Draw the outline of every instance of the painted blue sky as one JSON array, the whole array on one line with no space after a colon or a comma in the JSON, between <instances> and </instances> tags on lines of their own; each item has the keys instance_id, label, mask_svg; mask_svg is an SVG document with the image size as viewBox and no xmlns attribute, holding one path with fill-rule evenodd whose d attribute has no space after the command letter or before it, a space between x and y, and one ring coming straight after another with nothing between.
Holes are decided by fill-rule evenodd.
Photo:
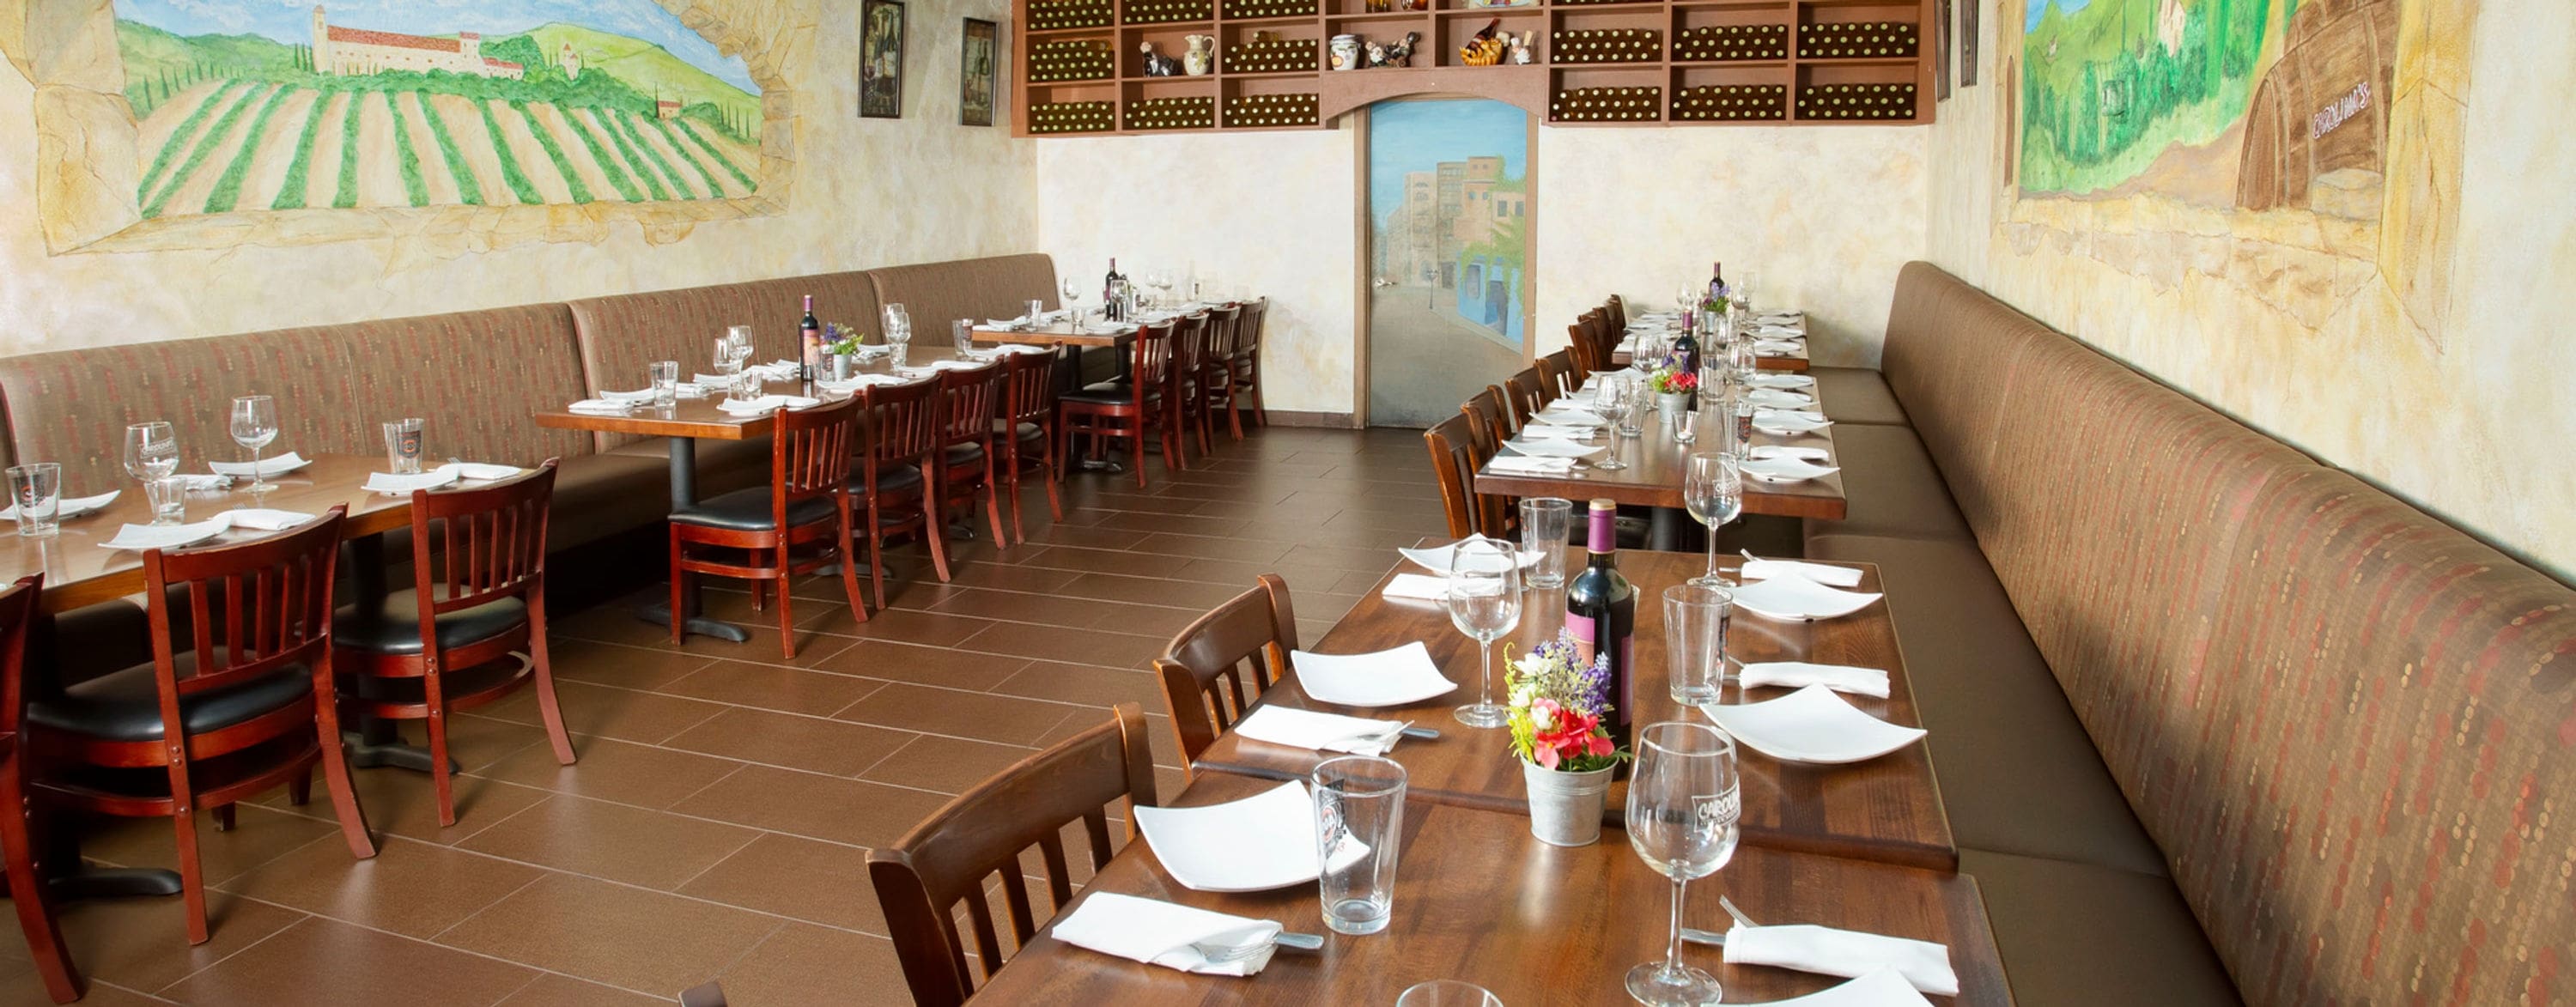
<instances>
[{"instance_id":1,"label":"painted blue sky","mask_svg":"<svg viewBox=\"0 0 2576 1007\"><path fill-rule=\"evenodd\" d=\"M715 46L651 0L324 0L327 18L333 25L420 35L447 35L469 30L491 37L515 34L552 22L575 24L656 43L691 65L753 94L759 93L740 58L720 55ZM254 34L289 43L310 43L313 0L112 0L117 16L178 34Z\"/></svg>"},{"instance_id":2,"label":"painted blue sky","mask_svg":"<svg viewBox=\"0 0 2576 1007\"><path fill-rule=\"evenodd\" d=\"M1370 107L1370 185L1373 216L1381 217L1403 201L1404 176L1409 171L1432 171L1439 162L1461 160L1471 156L1502 156L1506 177L1526 177L1526 113L1511 104L1483 99L1384 102Z\"/></svg>"},{"instance_id":3,"label":"painted blue sky","mask_svg":"<svg viewBox=\"0 0 2576 1007\"><path fill-rule=\"evenodd\" d=\"M2027 10L2025 30L2029 30L2037 27L2049 7L2053 6L2070 15L2087 8L2092 0L2043 0L2029 6Z\"/></svg>"}]
</instances>

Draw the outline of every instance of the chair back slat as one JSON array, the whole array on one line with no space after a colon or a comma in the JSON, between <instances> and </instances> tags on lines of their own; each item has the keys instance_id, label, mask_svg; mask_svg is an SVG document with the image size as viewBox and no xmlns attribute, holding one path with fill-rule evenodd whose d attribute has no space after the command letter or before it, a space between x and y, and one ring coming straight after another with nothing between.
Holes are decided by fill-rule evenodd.
<instances>
[{"instance_id":1,"label":"chair back slat","mask_svg":"<svg viewBox=\"0 0 2576 1007\"><path fill-rule=\"evenodd\" d=\"M774 529L789 529L788 511L803 500L845 492L858 447L859 416L865 400L858 395L801 410L780 409L774 414L772 434L771 514Z\"/></svg>"},{"instance_id":2,"label":"chair back slat","mask_svg":"<svg viewBox=\"0 0 2576 1007\"><path fill-rule=\"evenodd\" d=\"M1207 353L1207 337L1211 320L1208 314L1202 312L1184 316L1175 323L1171 343L1169 369L1165 377L1165 391L1168 396L1178 396L1183 382L1197 379ZM1178 398L1171 398L1171 402L1178 403Z\"/></svg>"},{"instance_id":3,"label":"chair back slat","mask_svg":"<svg viewBox=\"0 0 2576 1007\"><path fill-rule=\"evenodd\" d=\"M1141 326L1132 341L1132 359L1130 375L1137 403L1141 405L1146 397L1163 389L1171 367L1175 333L1182 320L1173 320Z\"/></svg>"},{"instance_id":4,"label":"chair back slat","mask_svg":"<svg viewBox=\"0 0 2576 1007\"><path fill-rule=\"evenodd\" d=\"M1056 358L1054 354L1014 353L1006 356L1003 365L1005 386L1005 418L1013 424L1028 422L1051 428L1056 396L1055 379Z\"/></svg>"},{"instance_id":5,"label":"chair back slat","mask_svg":"<svg viewBox=\"0 0 2576 1007\"><path fill-rule=\"evenodd\" d=\"M548 513L559 460L550 458L531 472L485 486L441 492L413 491L411 513L415 590L425 603L423 619L425 626L438 614L476 606L502 597L519 596L542 586Z\"/></svg>"},{"instance_id":6,"label":"chair back slat","mask_svg":"<svg viewBox=\"0 0 2576 1007\"><path fill-rule=\"evenodd\" d=\"M1185 760L1195 760L1215 738L1241 718L1255 699L1289 671L1289 653L1297 648L1293 606L1283 577L1265 573L1256 586L1219 606L1183 629L1154 662Z\"/></svg>"},{"instance_id":7,"label":"chair back slat","mask_svg":"<svg viewBox=\"0 0 2576 1007\"><path fill-rule=\"evenodd\" d=\"M1500 442L1511 438L1517 429L1512 423L1506 395L1500 386L1490 385L1471 396L1461 407L1470 418L1471 432L1476 440L1478 449L1488 457L1498 451Z\"/></svg>"},{"instance_id":8,"label":"chair back slat","mask_svg":"<svg viewBox=\"0 0 2576 1007\"><path fill-rule=\"evenodd\" d=\"M36 615L36 605L42 594L43 575L39 573L22 577L0 593L0 737L14 737L21 727L28 693L24 676L25 650Z\"/></svg>"},{"instance_id":9,"label":"chair back slat","mask_svg":"<svg viewBox=\"0 0 2576 1007\"><path fill-rule=\"evenodd\" d=\"M993 433L993 421L1004 414L1005 367L998 362L972 368L940 371L943 445L965 443L989 446Z\"/></svg>"},{"instance_id":10,"label":"chair back slat","mask_svg":"<svg viewBox=\"0 0 2576 1007\"><path fill-rule=\"evenodd\" d=\"M1539 362L1542 373L1546 377L1550 400L1572 396L1584 381L1583 376L1577 373L1573 349L1569 345L1543 357Z\"/></svg>"},{"instance_id":11,"label":"chair back slat","mask_svg":"<svg viewBox=\"0 0 2576 1007\"><path fill-rule=\"evenodd\" d=\"M1234 354L1238 360L1250 361L1257 360L1262 344L1269 300L1265 297L1252 300L1244 305L1245 314L1234 340Z\"/></svg>"},{"instance_id":12,"label":"chair back slat","mask_svg":"<svg viewBox=\"0 0 2576 1007\"><path fill-rule=\"evenodd\" d=\"M1199 364L1195 371L1203 395L1215 400L1224 398L1232 383L1233 362L1241 336L1241 327L1250 309L1245 304L1230 304L1209 310L1206 342Z\"/></svg>"},{"instance_id":13,"label":"chair back slat","mask_svg":"<svg viewBox=\"0 0 2576 1007\"><path fill-rule=\"evenodd\" d=\"M1000 874L1018 945L1024 945L1042 923L1028 902L1020 854L1057 836L1068 823L1082 819L1094 844L1094 868L1106 862L1105 808L1124 798L1134 807L1158 804L1142 712L1132 703L1118 706L1112 719L1038 753L967 791L891 845L870 853L869 870L915 1002L923 1007L954 1007L965 1002L975 986L965 947L970 937L985 976L1000 968L1005 957L991 918L985 880ZM1056 911L1070 898L1070 879L1062 877L1060 855L1048 863ZM960 935L954 908L962 901L967 906L968 934Z\"/></svg>"},{"instance_id":14,"label":"chair back slat","mask_svg":"<svg viewBox=\"0 0 2576 1007\"><path fill-rule=\"evenodd\" d=\"M863 390L870 458L873 462L871 480L875 469L917 463L940 446L941 413L938 381L928 379L900 384L871 386Z\"/></svg>"},{"instance_id":15,"label":"chair back slat","mask_svg":"<svg viewBox=\"0 0 2576 1007\"><path fill-rule=\"evenodd\" d=\"M1544 408L1549 400L1545 381L1536 365L1513 374L1504 385L1516 426L1526 426L1532 416Z\"/></svg>"},{"instance_id":16,"label":"chair back slat","mask_svg":"<svg viewBox=\"0 0 2576 1007\"><path fill-rule=\"evenodd\" d=\"M240 544L174 551L147 550L143 560L157 669L169 737L179 737L177 697L235 684L293 662L315 662L327 656L333 612L332 595L340 533L346 509L344 504L299 527ZM195 663L190 677L178 679L171 633L173 597L184 599L189 617ZM219 625L224 639L214 639Z\"/></svg>"}]
</instances>

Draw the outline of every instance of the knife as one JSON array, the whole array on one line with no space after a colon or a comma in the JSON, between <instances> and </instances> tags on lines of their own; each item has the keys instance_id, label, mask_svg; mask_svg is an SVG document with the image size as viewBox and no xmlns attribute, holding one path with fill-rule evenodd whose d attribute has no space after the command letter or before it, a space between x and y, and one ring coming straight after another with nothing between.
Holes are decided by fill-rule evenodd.
<instances>
[{"instance_id":1,"label":"knife","mask_svg":"<svg viewBox=\"0 0 2576 1007\"><path fill-rule=\"evenodd\" d=\"M1723 947L1725 943L1725 933L1691 928L1683 928L1681 932L1683 941L1713 946Z\"/></svg>"}]
</instances>

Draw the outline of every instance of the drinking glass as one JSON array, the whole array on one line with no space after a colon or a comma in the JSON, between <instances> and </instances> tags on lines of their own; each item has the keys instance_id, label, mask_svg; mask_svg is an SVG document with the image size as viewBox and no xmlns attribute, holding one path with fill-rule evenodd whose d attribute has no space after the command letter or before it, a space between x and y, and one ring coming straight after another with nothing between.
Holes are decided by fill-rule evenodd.
<instances>
[{"instance_id":1,"label":"drinking glass","mask_svg":"<svg viewBox=\"0 0 2576 1007\"><path fill-rule=\"evenodd\" d=\"M1732 613L1732 593L1724 588L1691 582L1670 586L1664 592L1670 691L1673 701L1688 707L1717 702L1725 677L1725 646Z\"/></svg>"},{"instance_id":2,"label":"drinking glass","mask_svg":"<svg viewBox=\"0 0 2576 1007\"><path fill-rule=\"evenodd\" d=\"M973 324L970 320L960 319L952 321L952 337L957 355L962 359L975 359L978 355L974 349L973 338Z\"/></svg>"},{"instance_id":3,"label":"drinking glass","mask_svg":"<svg viewBox=\"0 0 2576 1007\"><path fill-rule=\"evenodd\" d=\"M738 325L729 327L722 343L733 363L738 367L746 365L754 353L755 349L751 327Z\"/></svg>"},{"instance_id":4,"label":"drinking glass","mask_svg":"<svg viewBox=\"0 0 2576 1007\"><path fill-rule=\"evenodd\" d=\"M1676 305L1680 312L1686 314L1696 309L1700 304L1706 292L1706 288L1693 281L1680 288L1675 298Z\"/></svg>"},{"instance_id":5,"label":"drinking glass","mask_svg":"<svg viewBox=\"0 0 2576 1007\"><path fill-rule=\"evenodd\" d=\"M17 511L17 530L20 537L41 538L59 534L59 513L61 501L61 468L59 463L39 462L10 467L6 471L12 502Z\"/></svg>"},{"instance_id":6,"label":"drinking glass","mask_svg":"<svg viewBox=\"0 0 2576 1007\"><path fill-rule=\"evenodd\" d=\"M1491 643L1516 628L1522 611L1516 550L1506 542L1475 535L1459 542L1453 552L1447 585L1446 607L1458 630L1480 643L1481 700L1459 707L1454 712L1457 720L1468 726L1482 728L1500 727L1506 720L1508 709L1494 700Z\"/></svg>"},{"instance_id":7,"label":"drinking glass","mask_svg":"<svg viewBox=\"0 0 2576 1007\"><path fill-rule=\"evenodd\" d=\"M1564 585L1565 547L1571 527L1571 501L1561 498L1534 497L1522 499L1520 505L1523 553L1536 557L1526 570L1526 582L1530 588L1555 589Z\"/></svg>"},{"instance_id":8,"label":"drinking glass","mask_svg":"<svg viewBox=\"0 0 2576 1007\"><path fill-rule=\"evenodd\" d=\"M177 469L179 457L174 428L167 421L155 421L127 426L123 463L129 475L145 483L147 488L171 478ZM175 520L161 520L160 508L156 506L154 524L176 524Z\"/></svg>"},{"instance_id":9,"label":"drinking glass","mask_svg":"<svg viewBox=\"0 0 2576 1007\"><path fill-rule=\"evenodd\" d=\"M1743 487L1739 456L1728 450L1695 452L1687 457L1683 493L1687 512L1707 529L1708 563L1705 573L1688 583L1719 587L1734 587L1733 583L1720 575L1718 567L1718 529L1741 516Z\"/></svg>"},{"instance_id":10,"label":"drinking glass","mask_svg":"<svg viewBox=\"0 0 2576 1007\"><path fill-rule=\"evenodd\" d=\"M1389 924L1394 894L1407 778L1403 766L1389 759L1365 756L1341 756L1321 762L1311 774L1317 817L1317 841L1321 866L1318 884L1324 925L1342 934L1361 935L1379 932Z\"/></svg>"},{"instance_id":11,"label":"drinking glass","mask_svg":"<svg viewBox=\"0 0 2576 1007\"><path fill-rule=\"evenodd\" d=\"M1594 404L1600 414L1615 425L1625 421L1631 390L1625 376L1613 373L1604 373L1597 376ZM1603 459L1592 463L1594 468L1607 471L1614 471L1629 467L1618 458L1619 442L1614 436L1608 446L1610 450Z\"/></svg>"},{"instance_id":12,"label":"drinking glass","mask_svg":"<svg viewBox=\"0 0 2576 1007\"><path fill-rule=\"evenodd\" d=\"M1082 320L1082 313L1078 305L1081 299L1082 285L1070 277L1060 280L1058 291L1068 313L1068 321L1078 328Z\"/></svg>"},{"instance_id":13,"label":"drinking glass","mask_svg":"<svg viewBox=\"0 0 2576 1007\"><path fill-rule=\"evenodd\" d=\"M1751 268L1740 268L1738 276L1729 286L1729 297L1732 308L1737 311L1751 313L1753 305L1752 298L1755 273Z\"/></svg>"},{"instance_id":14,"label":"drinking glass","mask_svg":"<svg viewBox=\"0 0 2576 1007\"><path fill-rule=\"evenodd\" d=\"M1740 798L1734 742L1710 725L1686 722L1661 722L1644 726L1637 733L1637 762L1630 781L1626 809L1626 831L1637 854L1652 868L1673 880L1671 927L1665 960L1641 964L1627 972L1626 987L1634 999L1651 1007L1717 1004L1722 992L1715 976L1681 961L1681 929L1684 892L1689 880L1714 874L1730 860L1739 839Z\"/></svg>"},{"instance_id":15,"label":"drinking glass","mask_svg":"<svg viewBox=\"0 0 2576 1007\"><path fill-rule=\"evenodd\" d=\"M239 396L233 400L229 428L232 439L245 450L246 460L253 464L252 482L245 488L253 492L259 492L275 488L256 466L259 450L275 440L280 432L274 400L268 395Z\"/></svg>"},{"instance_id":16,"label":"drinking glass","mask_svg":"<svg viewBox=\"0 0 2576 1007\"><path fill-rule=\"evenodd\" d=\"M1396 1007L1503 1007L1501 999L1478 985L1458 980L1434 980L1416 984L1404 990L1396 1002Z\"/></svg>"},{"instance_id":17,"label":"drinking glass","mask_svg":"<svg viewBox=\"0 0 2576 1007\"><path fill-rule=\"evenodd\" d=\"M712 361L712 365L721 382L726 401L733 401L740 397L742 380L742 360L733 353L729 337L718 339Z\"/></svg>"},{"instance_id":18,"label":"drinking glass","mask_svg":"<svg viewBox=\"0 0 2576 1007\"><path fill-rule=\"evenodd\" d=\"M173 476L151 478L145 482L147 503L153 516L151 524L161 526L179 525L185 522L185 503L186 481Z\"/></svg>"},{"instance_id":19,"label":"drinking glass","mask_svg":"<svg viewBox=\"0 0 2576 1007\"><path fill-rule=\"evenodd\" d=\"M381 423L391 473L396 474L418 474L421 470L421 459L423 452L423 418L410 417Z\"/></svg>"},{"instance_id":20,"label":"drinking glass","mask_svg":"<svg viewBox=\"0 0 2576 1007\"><path fill-rule=\"evenodd\" d=\"M1624 409L1616 421L1617 432L1621 437L1632 438L1641 436L1646 422L1646 416L1653 406L1656 397L1642 376L1628 378L1629 390L1624 401Z\"/></svg>"},{"instance_id":21,"label":"drinking glass","mask_svg":"<svg viewBox=\"0 0 2576 1007\"><path fill-rule=\"evenodd\" d=\"M654 402L657 407L668 408L675 405L680 372L678 360L652 362L649 368L651 387L654 393Z\"/></svg>"},{"instance_id":22,"label":"drinking glass","mask_svg":"<svg viewBox=\"0 0 2576 1007\"><path fill-rule=\"evenodd\" d=\"M1042 325L1045 312L1042 299L1033 298L1028 300L1024 317L1032 328Z\"/></svg>"},{"instance_id":23,"label":"drinking glass","mask_svg":"<svg viewBox=\"0 0 2576 1007\"><path fill-rule=\"evenodd\" d=\"M893 366L899 367L905 365L908 354L908 345L911 334L911 324L907 309L902 303L884 305L882 312L886 340L892 348L890 360Z\"/></svg>"}]
</instances>

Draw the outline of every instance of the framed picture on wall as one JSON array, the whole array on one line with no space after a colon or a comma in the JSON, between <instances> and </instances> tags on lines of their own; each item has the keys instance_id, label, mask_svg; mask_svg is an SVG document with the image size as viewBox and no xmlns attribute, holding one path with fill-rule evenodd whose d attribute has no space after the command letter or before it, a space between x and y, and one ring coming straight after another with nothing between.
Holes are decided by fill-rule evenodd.
<instances>
[{"instance_id":1,"label":"framed picture on wall","mask_svg":"<svg viewBox=\"0 0 2576 1007\"><path fill-rule=\"evenodd\" d=\"M1937 0L1935 13L1936 23L1931 41L1935 48L1935 82L1936 100L1946 100L1951 97L1952 48L1954 33L1953 0Z\"/></svg>"},{"instance_id":2,"label":"framed picture on wall","mask_svg":"<svg viewBox=\"0 0 2576 1007\"><path fill-rule=\"evenodd\" d=\"M1959 10L1960 57L1958 70L1959 86L1963 88L1976 85L1978 78L1980 22L1980 9L1984 0L1962 0Z\"/></svg>"},{"instance_id":3,"label":"framed picture on wall","mask_svg":"<svg viewBox=\"0 0 2576 1007\"><path fill-rule=\"evenodd\" d=\"M963 24L961 66L960 125L992 127L998 90L999 37L996 22L965 17Z\"/></svg>"},{"instance_id":4,"label":"framed picture on wall","mask_svg":"<svg viewBox=\"0 0 2576 1007\"><path fill-rule=\"evenodd\" d=\"M903 0L864 0L861 11L862 27L859 109L862 118L900 118L902 106L902 74L906 28L906 15Z\"/></svg>"}]
</instances>

